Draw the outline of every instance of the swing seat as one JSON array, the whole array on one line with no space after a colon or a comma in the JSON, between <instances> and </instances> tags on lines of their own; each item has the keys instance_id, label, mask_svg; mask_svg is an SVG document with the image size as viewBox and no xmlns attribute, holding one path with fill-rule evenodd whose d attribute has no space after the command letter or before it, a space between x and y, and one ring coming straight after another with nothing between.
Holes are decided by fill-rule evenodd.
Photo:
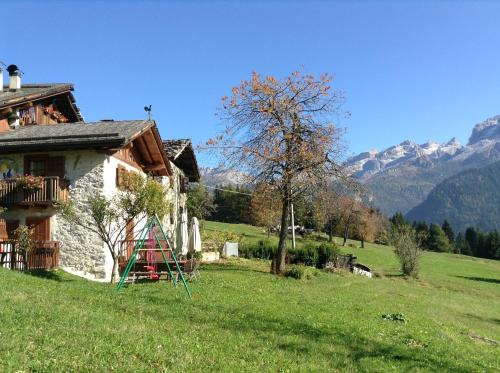
<instances>
[{"instance_id":1,"label":"swing seat","mask_svg":"<svg viewBox=\"0 0 500 373\"><path fill-rule=\"evenodd\" d=\"M154 266L148 266L150 265L146 266L146 270L149 272L155 272L155 270Z\"/></svg>"},{"instance_id":2,"label":"swing seat","mask_svg":"<svg viewBox=\"0 0 500 373\"><path fill-rule=\"evenodd\" d=\"M157 273L151 273L150 278L151 280L158 281L160 277Z\"/></svg>"}]
</instances>

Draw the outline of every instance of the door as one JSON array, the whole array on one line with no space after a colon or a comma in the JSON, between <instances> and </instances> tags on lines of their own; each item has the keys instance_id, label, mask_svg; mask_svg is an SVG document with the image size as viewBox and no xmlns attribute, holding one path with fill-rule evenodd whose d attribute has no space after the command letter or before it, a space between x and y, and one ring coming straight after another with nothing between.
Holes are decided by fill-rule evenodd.
<instances>
[{"instance_id":1,"label":"door","mask_svg":"<svg viewBox=\"0 0 500 373\"><path fill-rule=\"evenodd\" d=\"M32 240L39 241L50 241L50 217L27 217L26 220L26 225L33 228L32 236Z\"/></svg>"}]
</instances>

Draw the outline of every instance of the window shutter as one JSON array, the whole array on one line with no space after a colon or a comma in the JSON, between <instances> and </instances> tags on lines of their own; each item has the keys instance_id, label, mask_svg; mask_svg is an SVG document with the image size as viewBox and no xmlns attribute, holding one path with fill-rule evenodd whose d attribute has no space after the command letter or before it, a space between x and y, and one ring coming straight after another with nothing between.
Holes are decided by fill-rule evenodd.
<instances>
[{"instance_id":1,"label":"window shutter","mask_svg":"<svg viewBox=\"0 0 500 373\"><path fill-rule=\"evenodd\" d=\"M65 174L65 160L64 156L56 156L54 157L50 157L48 158L47 167L47 176L57 176L60 178L64 178Z\"/></svg>"},{"instance_id":2,"label":"window shutter","mask_svg":"<svg viewBox=\"0 0 500 373\"><path fill-rule=\"evenodd\" d=\"M126 170L124 167L119 165L116 170L116 186L119 188L123 188L125 183L124 176L127 171Z\"/></svg>"}]
</instances>

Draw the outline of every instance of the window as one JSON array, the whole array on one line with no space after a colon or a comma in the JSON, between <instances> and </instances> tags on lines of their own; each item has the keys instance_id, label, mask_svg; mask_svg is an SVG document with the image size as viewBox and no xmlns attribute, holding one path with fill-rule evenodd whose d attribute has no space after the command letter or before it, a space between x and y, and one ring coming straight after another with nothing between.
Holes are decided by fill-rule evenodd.
<instances>
[{"instance_id":1,"label":"window","mask_svg":"<svg viewBox=\"0 0 500 373\"><path fill-rule=\"evenodd\" d=\"M129 189L131 180L130 179L132 175L136 175L138 174L132 171L127 171L127 170L124 166L118 165L116 171L116 186L120 189L122 190Z\"/></svg>"},{"instance_id":2,"label":"window","mask_svg":"<svg viewBox=\"0 0 500 373\"><path fill-rule=\"evenodd\" d=\"M36 176L57 176L64 179L65 173L65 158L62 156L34 155L26 155L24 159L24 173Z\"/></svg>"},{"instance_id":3,"label":"window","mask_svg":"<svg viewBox=\"0 0 500 373\"><path fill-rule=\"evenodd\" d=\"M39 176L46 176L46 162L43 160L38 160L34 159L29 162L29 173L30 175Z\"/></svg>"}]
</instances>

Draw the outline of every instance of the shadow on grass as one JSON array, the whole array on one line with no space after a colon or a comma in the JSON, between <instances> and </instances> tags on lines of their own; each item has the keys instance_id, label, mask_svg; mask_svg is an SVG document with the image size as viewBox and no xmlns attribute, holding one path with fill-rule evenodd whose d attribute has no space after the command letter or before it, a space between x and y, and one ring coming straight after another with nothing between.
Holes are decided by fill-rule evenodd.
<instances>
[{"instance_id":1,"label":"shadow on grass","mask_svg":"<svg viewBox=\"0 0 500 373\"><path fill-rule=\"evenodd\" d=\"M223 271L227 271L248 272L252 272L270 274L270 267L266 269L261 270L245 266L232 264L211 264L207 265L202 265L201 270L206 271L212 271L216 272Z\"/></svg>"},{"instance_id":2,"label":"shadow on grass","mask_svg":"<svg viewBox=\"0 0 500 373\"><path fill-rule=\"evenodd\" d=\"M37 269L37 270L22 272L28 275L44 279L49 280L60 282L64 281L65 282L73 281L72 280L65 278L63 278L60 274L55 271L41 269Z\"/></svg>"},{"instance_id":3,"label":"shadow on grass","mask_svg":"<svg viewBox=\"0 0 500 373\"><path fill-rule=\"evenodd\" d=\"M197 307L203 317L199 322L211 324L219 329L226 330L236 334L245 333L251 333L268 344L272 335L275 348L291 354L300 359L324 359L325 364L335 364L337 368L343 368L352 369L352 365L358 370L364 370L371 364L370 359L378 360L382 359L388 363L401 364L400 368L415 370L467 372L466 368L457 364L451 359L444 359L443 356L432 355L430 350L423 350L419 353L405 345L403 341L385 342L366 337L360 332L340 323L319 327L298 317L293 319L282 316L275 317L253 313L246 308L236 307L224 307L220 305L202 305L193 303L192 307ZM345 350L346 358L350 363L343 367L329 357L337 353L336 349ZM230 320L225 317L207 317L207 315L231 315L231 314L239 316ZM288 339L298 337L305 341L293 342ZM195 323L199 321L191 319Z\"/></svg>"},{"instance_id":4,"label":"shadow on grass","mask_svg":"<svg viewBox=\"0 0 500 373\"><path fill-rule=\"evenodd\" d=\"M383 277L392 278L400 278L404 279L407 277L404 274L400 273L382 273Z\"/></svg>"},{"instance_id":5,"label":"shadow on grass","mask_svg":"<svg viewBox=\"0 0 500 373\"><path fill-rule=\"evenodd\" d=\"M456 277L470 280L475 281L491 283L500 284L500 279L491 278L479 277L460 276L454 276Z\"/></svg>"},{"instance_id":6,"label":"shadow on grass","mask_svg":"<svg viewBox=\"0 0 500 373\"><path fill-rule=\"evenodd\" d=\"M496 324L500 325L500 319L494 318L489 318L476 315L469 313L465 314L466 317L471 318L484 322Z\"/></svg>"}]
</instances>

